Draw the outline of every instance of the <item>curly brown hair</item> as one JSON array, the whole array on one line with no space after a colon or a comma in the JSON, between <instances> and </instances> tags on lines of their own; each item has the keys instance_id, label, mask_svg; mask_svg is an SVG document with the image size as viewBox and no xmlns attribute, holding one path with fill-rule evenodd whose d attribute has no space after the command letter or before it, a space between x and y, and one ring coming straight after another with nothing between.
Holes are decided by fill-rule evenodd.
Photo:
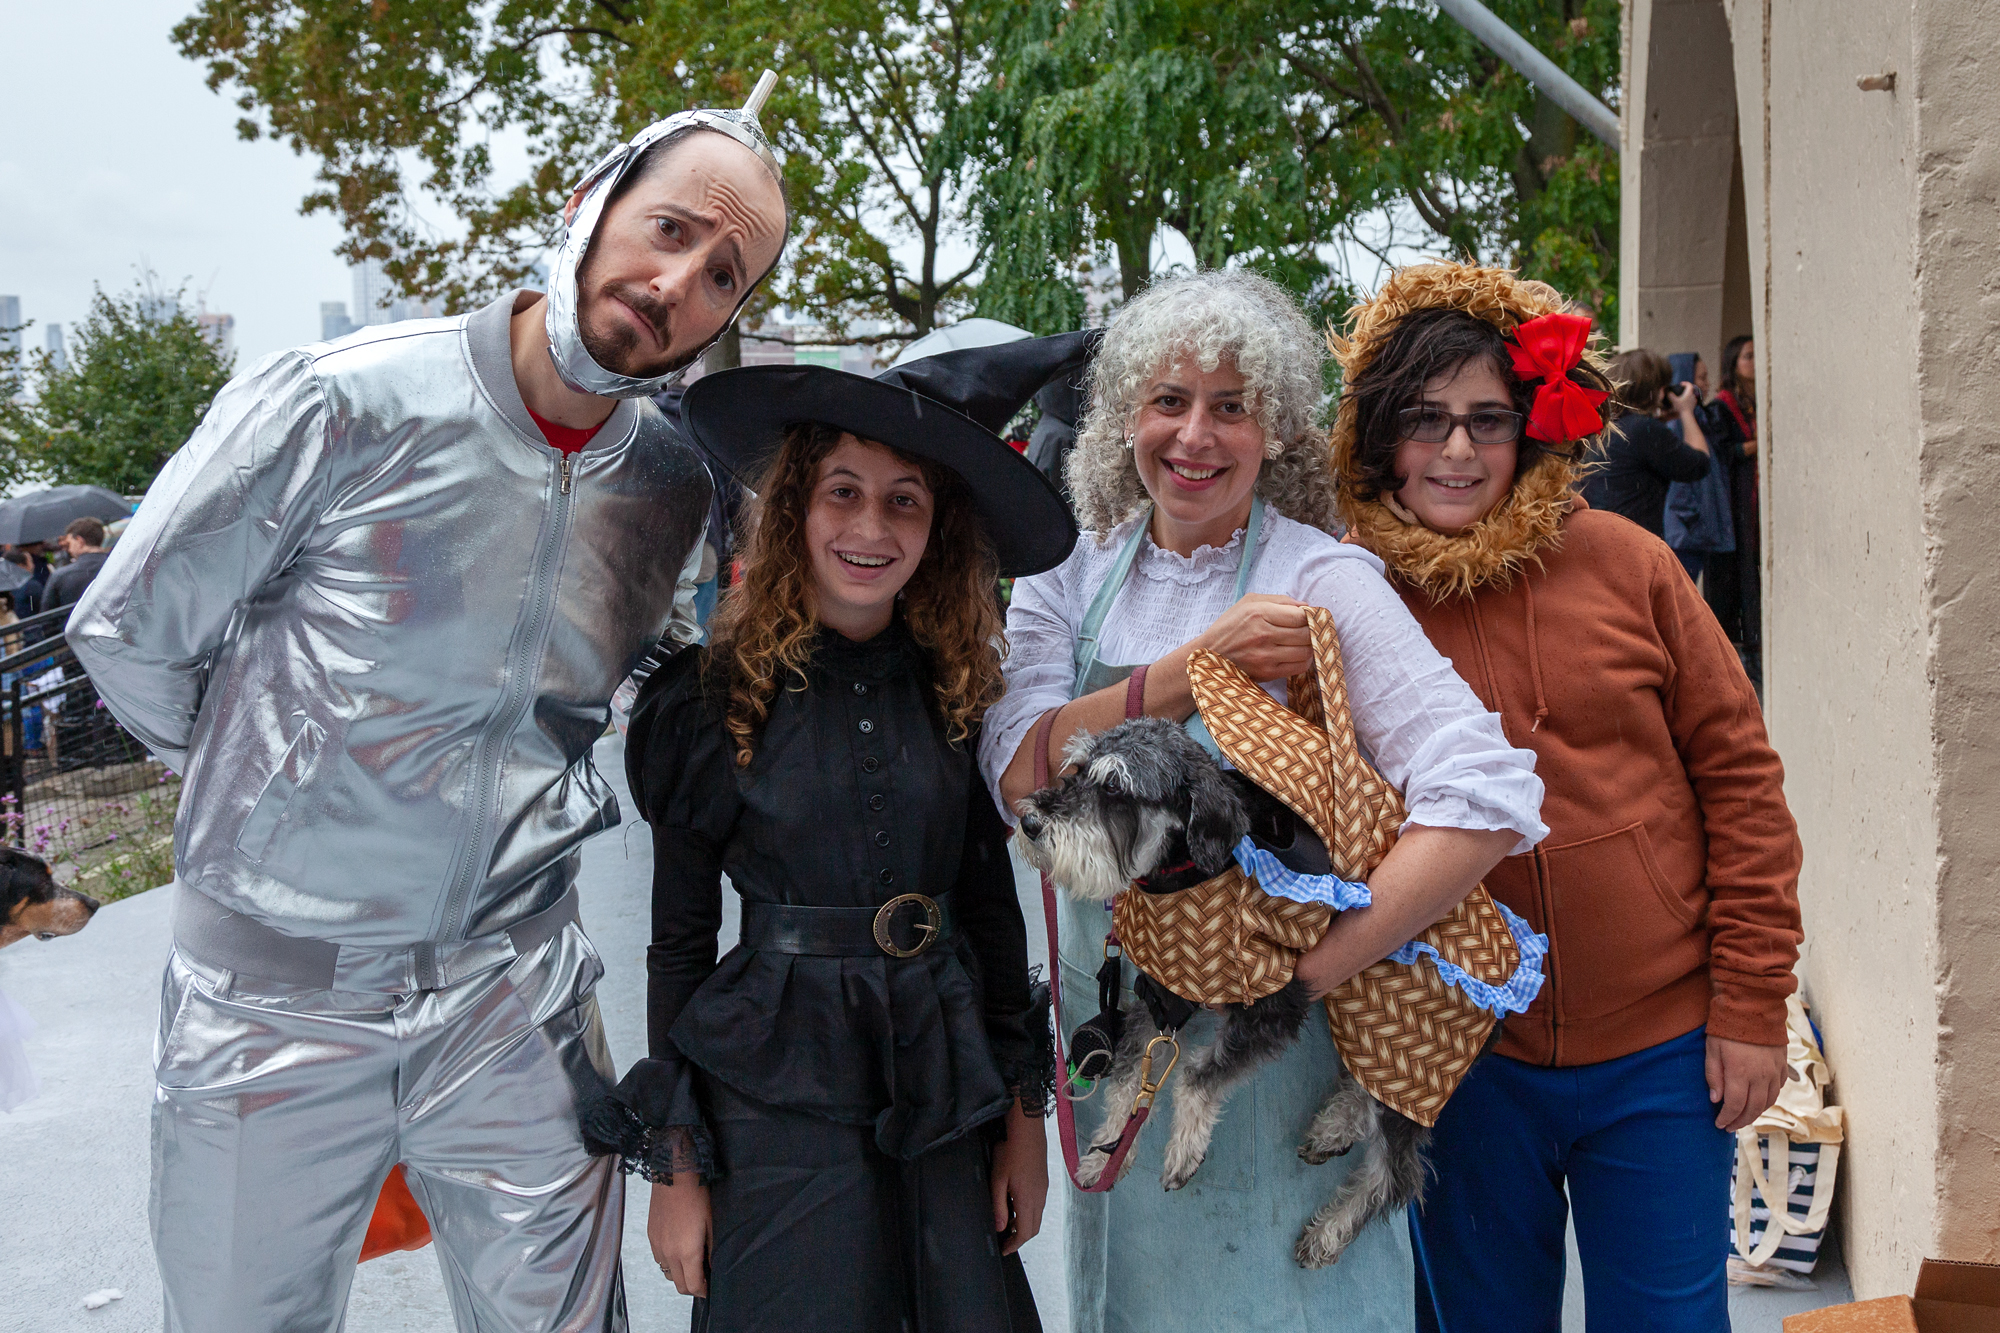
<instances>
[{"instance_id":1,"label":"curly brown hair","mask_svg":"<svg viewBox=\"0 0 2000 1333\"><path fill-rule=\"evenodd\" d=\"M726 669L730 688L725 722L737 745L737 766L747 766L778 688L807 689L807 669L821 627L811 608L812 563L805 542L806 515L822 463L846 437L841 428L808 422L789 428L781 449L754 490L759 498L754 528L745 536L742 579L730 591L715 614L711 661ZM997 557L964 481L952 468L890 449L900 460L919 468L935 502L930 537L923 556L901 594L901 615L911 636L926 653L937 709L954 744L966 740L1003 689L1004 624L997 595Z\"/></svg>"}]
</instances>

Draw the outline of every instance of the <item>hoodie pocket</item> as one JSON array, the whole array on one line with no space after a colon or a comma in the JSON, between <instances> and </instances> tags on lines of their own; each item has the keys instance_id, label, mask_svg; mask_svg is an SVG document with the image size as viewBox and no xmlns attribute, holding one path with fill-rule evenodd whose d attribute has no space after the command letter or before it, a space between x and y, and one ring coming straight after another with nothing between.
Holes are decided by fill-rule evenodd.
<instances>
[{"instance_id":1,"label":"hoodie pocket","mask_svg":"<svg viewBox=\"0 0 2000 1333\"><path fill-rule=\"evenodd\" d=\"M236 841L237 851L253 862L261 862L265 857L280 827L291 820L290 804L316 759L324 740L324 730L309 718L299 715L300 726L246 818Z\"/></svg>"},{"instance_id":2,"label":"hoodie pocket","mask_svg":"<svg viewBox=\"0 0 2000 1333\"><path fill-rule=\"evenodd\" d=\"M1580 1019L1607 1016L1678 981L1705 963L1708 938L1683 899L1664 878L1643 823L1636 822L1613 832L1560 847L1545 848L1553 944L1559 955L1567 1017Z\"/></svg>"}]
</instances>

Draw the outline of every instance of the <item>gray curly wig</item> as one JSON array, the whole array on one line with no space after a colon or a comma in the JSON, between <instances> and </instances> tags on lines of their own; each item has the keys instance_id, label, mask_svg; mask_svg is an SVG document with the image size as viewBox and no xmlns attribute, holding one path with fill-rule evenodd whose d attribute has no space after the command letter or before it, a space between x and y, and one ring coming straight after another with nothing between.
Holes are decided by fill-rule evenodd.
<instances>
[{"instance_id":1,"label":"gray curly wig","mask_svg":"<svg viewBox=\"0 0 2000 1333\"><path fill-rule=\"evenodd\" d=\"M1089 404L1065 473L1080 525L1099 539L1150 502L1125 439L1147 385L1174 366L1192 361L1210 372L1227 358L1243 376L1251 408L1263 429L1267 452L1275 441L1279 454L1264 461L1256 487L1267 503L1293 520L1331 531L1334 520L1334 488L1319 422L1324 350L1294 298L1276 283L1245 269L1216 269L1158 279L1113 317L1089 373Z\"/></svg>"}]
</instances>

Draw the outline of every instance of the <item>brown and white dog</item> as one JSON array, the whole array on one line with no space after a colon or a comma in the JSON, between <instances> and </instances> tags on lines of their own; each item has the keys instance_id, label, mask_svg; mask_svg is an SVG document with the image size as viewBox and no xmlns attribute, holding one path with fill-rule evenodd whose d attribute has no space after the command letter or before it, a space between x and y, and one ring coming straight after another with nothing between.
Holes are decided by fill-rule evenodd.
<instances>
[{"instance_id":1,"label":"brown and white dog","mask_svg":"<svg viewBox=\"0 0 2000 1333\"><path fill-rule=\"evenodd\" d=\"M46 940L75 933L84 928L99 907L98 901L57 884L44 861L18 849L0 846L0 948L31 937Z\"/></svg>"}]
</instances>

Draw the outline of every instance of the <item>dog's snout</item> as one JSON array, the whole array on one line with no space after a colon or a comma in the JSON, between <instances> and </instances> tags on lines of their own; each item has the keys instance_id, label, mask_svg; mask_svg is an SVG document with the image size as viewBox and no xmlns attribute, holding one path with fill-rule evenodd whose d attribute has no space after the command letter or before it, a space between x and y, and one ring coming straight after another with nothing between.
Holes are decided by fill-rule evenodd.
<instances>
[{"instance_id":1,"label":"dog's snout","mask_svg":"<svg viewBox=\"0 0 2000 1333\"><path fill-rule=\"evenodd\" d=\"M1044 820L1038 812L1031 809L1022 814L1019 827L1023 835L1031 840L1039 838L1044 826Z\"/></svg>"}]
</instances>

